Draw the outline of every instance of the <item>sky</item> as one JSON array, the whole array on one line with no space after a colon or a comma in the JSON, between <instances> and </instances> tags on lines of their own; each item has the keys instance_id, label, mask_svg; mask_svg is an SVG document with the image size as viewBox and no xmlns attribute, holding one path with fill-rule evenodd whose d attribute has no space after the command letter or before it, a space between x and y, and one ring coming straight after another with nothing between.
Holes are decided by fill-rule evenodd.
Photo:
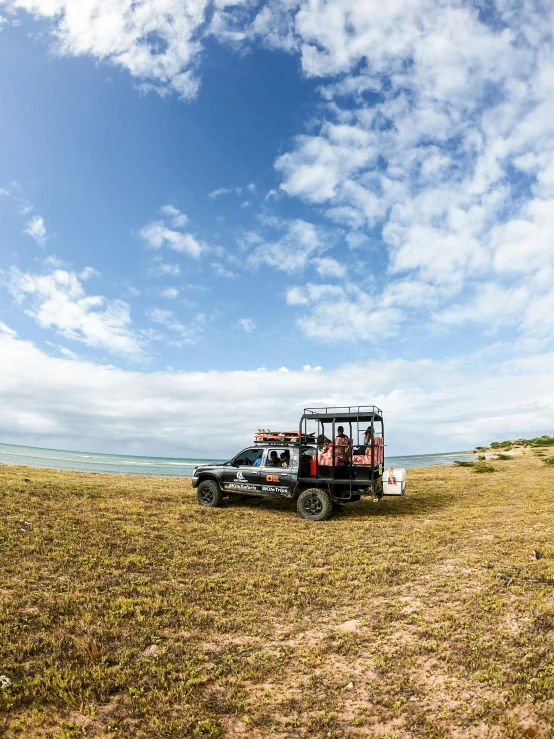
<instances>
[{"instance_id":1,"label":"sky","mask_svg":"<svg viewBox=\"0 0 554 739\"><path fill-rule=\"evenodd\" d=\"M388 454L459 451L494 440L554 432L554 85L552 5L540 0L364 0L0 0L0 442L92 451L175 456L222 457L249 443L257 428L295 428L304 406L375 404L384 410Z\"/></svg>"}]
</instances>

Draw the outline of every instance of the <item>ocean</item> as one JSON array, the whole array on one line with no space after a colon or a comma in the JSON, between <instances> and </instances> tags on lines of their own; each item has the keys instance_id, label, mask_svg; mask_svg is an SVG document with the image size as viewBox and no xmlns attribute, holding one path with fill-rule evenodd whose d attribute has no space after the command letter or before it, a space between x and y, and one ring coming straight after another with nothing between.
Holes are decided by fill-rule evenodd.
<instances>
[{"instance_id":1,"label":"ocean","mask_svg":"<svg viewBox=\"0 0 554 739\"><path fill-rule=\"evenodd\" d=\"M100 473L148 475L190 477L195 466L201 463L220 462L225 460L152 457L93 453L47 449L6 444L0 444L0 463L6 464ZM386 467L415 467L451 464L457 459L474 459L474 455L463 452L405 456L394 456L386 457Z\"/></svg>"}]
</instances>

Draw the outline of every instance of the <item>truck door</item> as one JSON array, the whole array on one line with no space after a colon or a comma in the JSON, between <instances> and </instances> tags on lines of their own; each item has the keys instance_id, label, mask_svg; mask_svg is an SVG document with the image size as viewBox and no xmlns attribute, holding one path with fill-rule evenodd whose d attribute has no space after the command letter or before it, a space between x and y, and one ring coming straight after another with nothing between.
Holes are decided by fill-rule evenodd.
<instances>
[{"instance_id":1,"label":"truck door","mask_svg":"<svg viewBox=\"0 0 554 739\"><path fill-rule=\"evenodd\" d=\"M259 491L260 481L260 472L261 466L254 466L258 459L261 459L264 449L255 447L244 450L237 455L223 473L223 489L226 491L239 492L245 494L253 494Z\"/></svg>"},{"instance_id":2,"label":"truck door","mask_svg":"<svg viewBox=\"0 0 554 739\"><path fill-rule=\"evenodd\" d=\"M260 472L261 483L260 486L262 494L271 497L289 497L293 486L296 481L298 466L298 450L293 448L288 448L270 447L267 450Z\"/></svg>"}]
</instances>

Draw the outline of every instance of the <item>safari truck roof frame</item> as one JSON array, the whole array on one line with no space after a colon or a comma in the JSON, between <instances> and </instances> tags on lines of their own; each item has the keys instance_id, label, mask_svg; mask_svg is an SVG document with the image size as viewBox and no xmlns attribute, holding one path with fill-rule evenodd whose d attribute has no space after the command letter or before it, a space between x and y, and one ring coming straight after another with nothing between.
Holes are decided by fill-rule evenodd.
<instances>
[{"instance_id":1,"label":"safari truck roof frame","mask_svg":"<svg viewBox=\"0 0 554 739\"><path fill-rule=\"evenodd\" d=\"M344 407L305 408L301 419L301 423L305 419L327 421L335 420L335 422L362 421L383 421L383 413L381 409L375 406L346 406Z\"/></svg>"}]
</instances>

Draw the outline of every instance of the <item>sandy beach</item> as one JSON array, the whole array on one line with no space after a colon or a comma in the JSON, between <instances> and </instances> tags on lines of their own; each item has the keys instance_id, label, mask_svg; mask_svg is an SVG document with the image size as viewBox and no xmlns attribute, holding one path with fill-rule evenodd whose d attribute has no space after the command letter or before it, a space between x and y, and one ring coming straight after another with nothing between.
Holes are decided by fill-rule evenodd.
<instances>
[{"instance_id":1,"label":"sandy beach","mask_svg":"<svg viewBox=\"0 0 554 739\"><path fill-rule=\"evenodd\" d=\"M554 470L528 449L508 460L491 460L495 473L478 474L471 468L449 466L409 470L407 498L358 503L320 525L300 520L291 503L264 500L227 502L221 509L200 509L188 479L118 476L1 466L0 672L11 684L0 691L0 734L6 737L253 737L380 737L411 738L551 737L554 702Z\"/></svg>"}]
</instances>

